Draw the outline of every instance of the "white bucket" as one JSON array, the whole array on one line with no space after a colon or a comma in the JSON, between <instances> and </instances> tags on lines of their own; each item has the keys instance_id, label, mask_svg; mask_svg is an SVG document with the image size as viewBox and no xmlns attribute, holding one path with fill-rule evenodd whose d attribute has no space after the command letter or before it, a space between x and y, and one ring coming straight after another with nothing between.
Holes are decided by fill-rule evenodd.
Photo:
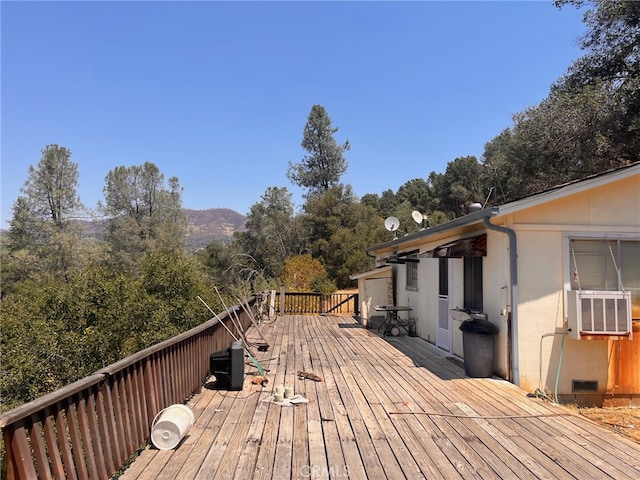
<instances>
[{"instance_id":1,"label":"white bucket","mask_svg":"<svg viewBox=\"0 0 640 480\"><path fill-rule=\"evenodd\" d=\"M161 450L169 450L175 448L189 429L194 423L195 419L194 415L190 408L181 404L174 404L160 411L154 419L151 432L151 439L154 446Z\"/></svg>"}]
</instances>

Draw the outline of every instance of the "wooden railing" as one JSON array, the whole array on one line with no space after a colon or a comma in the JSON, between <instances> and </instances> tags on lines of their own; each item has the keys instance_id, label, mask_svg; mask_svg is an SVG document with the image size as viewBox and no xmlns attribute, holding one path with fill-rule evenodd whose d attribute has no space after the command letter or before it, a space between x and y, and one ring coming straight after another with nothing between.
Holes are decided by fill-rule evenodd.
<instances>
[{"instance_id":1,"label":"wooden railing","mask_svg":"<svg viewBox=\"0 0 640 480\"><path fill-rule=\"evenodd\" d=\"M350 293L345 293L331 294L287 292L285 295L284 306L284 310L281 305L282 299L279 294L276 304L276 311L288 314L325 314L329 313L336 314L359 314L358 294Z\"/></svg>"},{"instance_id":2,"label":"wooden railing","mask_svg":"<svg viewBox=\"0 0 640 480\"><path fill-rule=\"evenodd\" d=\"M149 440L152 423L158 412L170 405L184 402L194 393L200 390L209 373L209 358L211 353L228 348L234 338L217 319L212 319L193 329L139 352L54 392L0 415L0 426L3 436L8 480L44 478L49 479L108 479L124 465L131 456ZM358 314L357 294L286 293L284 297L284 314ZM234 307L234 319L238 318L244 331L253 324L245 308ZM217 316L233 331L228 312ZM276 302L277 311L281 312L282 295L277 295ZM256 302L254 297L248 303Z\"/></svg>"},{"instance_id":3,"label":"wooden railing","mask_svg":"<svg viewBox=\"0 0 640 480\"><path fill-rule=\"evenodd\" d=\"M170 405L185 402L194 392L199 391L208 374L210 353L227 348L234 339L217 319L212 319L193 329L126 358L74 383L19 407L0 416L0 427L3 433L8 479L54 478L59 479L109 479L140 448L148 441L153 420L158 412ZM239 307L235 312L244 330L253 323L247 313ZM217 316L227 325L228 314ZM233 332L232 323L228 321L228 326Z\"/></svg>"}]
</instances>

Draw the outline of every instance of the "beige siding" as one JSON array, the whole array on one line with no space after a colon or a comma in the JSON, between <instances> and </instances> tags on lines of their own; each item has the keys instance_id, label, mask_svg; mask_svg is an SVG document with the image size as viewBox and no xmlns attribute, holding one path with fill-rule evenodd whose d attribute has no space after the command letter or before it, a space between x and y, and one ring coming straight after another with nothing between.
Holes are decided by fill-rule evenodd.
<instances>
[{"instance_id":1,"label":"beige siding","mask_svg":"<svg viewBox=\"0 0 640 480\"><path fill-rule=\"evenodd\" d=\"M564 302L564 287L570 267L568 254L562 242L568 233L589 232L596 234L624 233L637 234L640 223L640 191L637 178L623 181L611 186L600 187L575 195L519 212L513 215L514 225L518 237L519 315L520 385L527 390L538 388L541 378L543 387L553 390L558 377L558 393L572 393L572 380L594 380L598 382L599 393L605 393L612 381L609 377L609 356L610 342L598 340L573 340L566 338L562 341L565 315Z\"/></svg>"}]
</instances>

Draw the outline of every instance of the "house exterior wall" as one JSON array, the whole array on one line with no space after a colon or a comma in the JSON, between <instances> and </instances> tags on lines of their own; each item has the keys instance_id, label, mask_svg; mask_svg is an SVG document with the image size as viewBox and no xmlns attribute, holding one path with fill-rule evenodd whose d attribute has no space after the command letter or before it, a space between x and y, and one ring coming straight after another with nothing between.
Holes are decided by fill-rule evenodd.
<instances>
[{"instance_id":1,"label":"house exterior wall","mask_svg":"<svg viewBox=\"0 0 640 480\"><path fill-rule=\"evenodd\" d=\"M496 215L488 219L492 224L514 230L517 240L517 313L511 304L513 294L510 259L510 238L505 233L485 227L479 217L470 217L471 221L454 223L451 228L437 230L431 235L411 237L394 245L386 245L376 252L379 259L412 251L420 251L417 291L407 290L405 264L393 264L396 305L410 305L413 309L410 315L417 318L418 335L431 343L437 344L438 306L438 261L427 253L442 245L483 233L487 235L487 251L483 261L483 307L489 321L499 328L495 340L494 372L531 392L539 389L547 394L578 398L582 393L574 391L574 382L597 382L597 391L587 395L600 396L618 394L640 395L640 324L634 323L634 340L573 340L567 334L566 291L570 288L572 271L569 238L578 236L640 240L640 175L636 174L610 182L604 181L587 182L560 192L554 191L500 207ZM463 259L449 259L450 308L463 307L464 270ZM453 355L463 356L460 322L451 319L451 339L449 350ZM640 320L640 301L637 297L633 302L633 318ZM511 344L511 334L517 316L516 349ZM518 373L518 378L510 378L513 371ZM515 350L519 358L511 358Z\"/></svg>"},{"instance_id":2,"label":"house exterior wall","mask_svg":"<svg viewBox=\"0 0 640 480\"><path fill-rule=\"evenodd\" d=\"M384 317L381 313L374 310L374 305L383 305L392 303L392 273L390 269L382 271L375 271L364 274L358 279L358 290L360 305L360 311L365 327L373 317Z\"/></svg>"},{"instance_id":3,"label":"house exterior wall","mask_svg":"<svg viewBox=\"0 0 640 480\"><path fill-rule=\"evenodd\" d=\"M420 259L418 266L418 290L406 290L406 267L402 265L397 268L398 280L402 282L402 290L398 289L398 304L410 306L413 310L404 315L416 319L416 326L418 336L428 341L433 342L435 338L435 324L428 319L434 318L436 305L434 301L429 297L428 292L432 292L438 285L434 283L433 272L433 268L426 259Z\"/></svg>"},{"instance_id":4,"label":"house exterior wall","mask_svg":"<svg viewBox=\"0 0 640 480\"><path fill-rule=\"evenodd\" d=\"M487 255L484 259L483 266L483 296L484 308L488 320L498 327L498 333L494 339L494 372L502 378L509 378L510 372L509 362L510 354L509 327L511 308L511 299L509 261L509 239L505 234L493 231L487 231Z\"/></svg>"},{"instance_id":5,"label":"house exterior wall","mask_svg":"<svg viewBox=\"0 0 640 480\"><path fill-rule=\"evenodd\" d=\"M597 381L597 394L610 393L615 383L610 359L612 348L617 350L616 342L628 342L628 340L574 340L563 334L566 327L565 290L571 270L567 236L574 234L592 234L597 237L623 235L627 238L640 238L640 214L632 205L640 205L640 191L638 177L600 187L516 213L511 217L518 241L520 385L529 391L541 387L547 391L564 395L573 395L573 381Z\"/></svg>"}]
</instances>

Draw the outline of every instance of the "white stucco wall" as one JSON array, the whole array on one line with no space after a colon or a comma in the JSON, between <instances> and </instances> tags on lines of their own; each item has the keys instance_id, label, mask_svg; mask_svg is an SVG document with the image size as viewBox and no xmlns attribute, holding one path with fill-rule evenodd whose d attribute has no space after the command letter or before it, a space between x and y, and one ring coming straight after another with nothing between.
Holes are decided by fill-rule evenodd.
<instances>
[{"instance_id":1,"label":"white stucco wall","mask_svg":"<svg viewBox=\"0 0 640 480\"><path fill-rule=\"evenodd\" d=\"M392 292L391 283L391 269L387 268L364 273L357 278L360 307L360 314L366 324L373 316L380 316L382 315L374 310L374 305L381 305L390 304L392 300L391 297Z\"/></svg>"},{"instance_id":2,"label":"white stucco wall","mask_svg":"<svg viewBox=\"0 0 640 480\"><path fill-rule=\"evenodd\" d=\"M606 393L611 380L609 363L611 342L606 340L573 340L566 336L563 344L563 334L565 327L565 288L570 270L570 256L565 238L572 233L592 234L597 237L622 235L626 238L640 238L640 216L637 208L629 208L630 205L640 205L640 185L637 178L618 182L615 186L600 187L516 213L512 217L513 227L518 237L519 320L520 385L527 390L534 390L540 386L548 391L554 392L557 382L557 394L572 394L572 380L597 381L599 393Z\"/></svg>"},{"instance_id":3,"label":"white stucco wall","mask_svg":"<svg viewBox=\"0 0 640 480\"><path fill-rule=\"evenodd\" d=\"M488 320L498 327L498 333L494 340L494 370L500 377L509 378L509 355L508 322L511 306L510 253L509 237L501 232L487 231L487 254L483 262L483 294L484 308Z\"/></svg>"},{"instance_id":4,"label":"white stucco wall","mask_svg":"<svg viewBox=\"0 0 640 480\"><path fill-rule=\"evenodd\" d=\"M513 318L509 236L501 232L485 229L480 223L464 225L414 240L410 239L400 245L397 252L416 250L426 252L449 242L487 232L487 256L483 258L483 302L487 318L499 328L495 341L494 371L501 377L510 378L510 364L517 360L519 378L511 380L532 392L539 388L552 394L557 382L558 394L572 393L572 380L597 381L600 394L613 386L611 358L612 340L573 340L565 336L565 289L569 281L570 269L567 237L572 234L589 234L595 236L623 236L640 240L640 175L609 182L587 182L560 194L554 192L505 206L490 222L516 231L518 259L517 359L511 358L509 323ZM407 291L405 287L405 265L393 265L397 304L413 306L411 316L418 317L418 335L432 343L436 343L438 311L438 259L421 257L418 269L418 291ZM452 308L463 305L463 263L461 259L452 259L450 273L451 285L449 290ZM462 356L462 335L458 328L460 322L452 322L451 353ZM384 258L392 253L388 250L380 254Z\"/></svg>"}]
</instances>

